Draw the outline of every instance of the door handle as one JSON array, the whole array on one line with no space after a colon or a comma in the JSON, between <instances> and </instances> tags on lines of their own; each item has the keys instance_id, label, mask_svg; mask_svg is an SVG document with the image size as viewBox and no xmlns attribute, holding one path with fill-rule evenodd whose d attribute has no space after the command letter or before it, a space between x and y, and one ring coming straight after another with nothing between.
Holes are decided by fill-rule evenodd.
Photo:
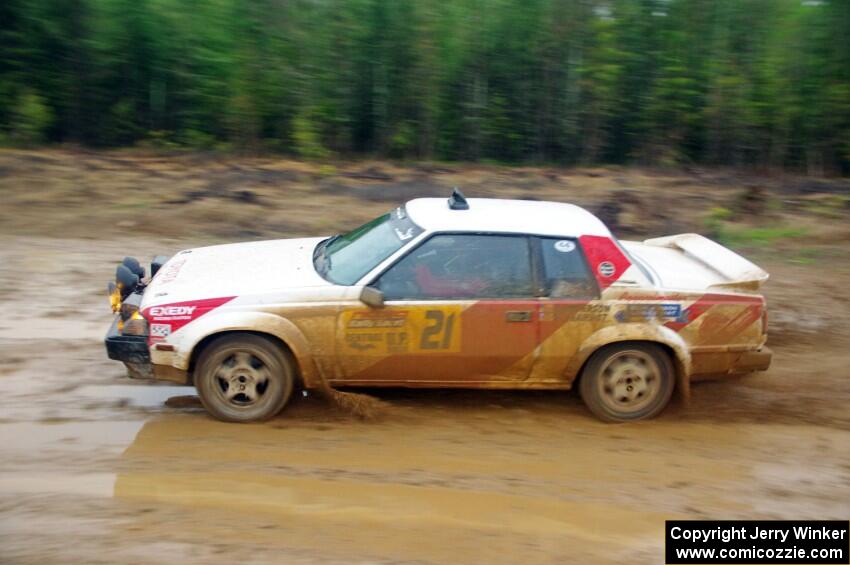
<instances>
[{"instance_id":1,"label":"door handle","mask_svg":"<svg viewBox=\"0 0 850 565\"><path fill-rule=\"evenodd\" d=\"M505 314L505 318L507 322L530 322L532 319L532 311L526 311L507 311Z\"/></svg>"}]
</instances>

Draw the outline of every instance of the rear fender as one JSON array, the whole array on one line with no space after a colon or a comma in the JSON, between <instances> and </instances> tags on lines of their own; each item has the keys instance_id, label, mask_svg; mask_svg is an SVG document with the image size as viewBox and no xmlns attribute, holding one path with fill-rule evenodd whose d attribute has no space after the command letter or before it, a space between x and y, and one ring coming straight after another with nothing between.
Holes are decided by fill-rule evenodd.
<instances>
[{"instance_id":1,"label":"rear fender","mask_svg":"<svg viewBox=\"0 0 850 565\"><path fill-rule=\"evenodd\" d=\"M687 345L679 334L669 328L659 324L643 323L623 323L605 327L592 334L583 342L578 351L567 366L566 373L568 377L574 378L578 376L581 369L592 354L601 347L614 343L629 341L641 341L658 343L669 347L674 352L674 365L676 370L677 386L680 395L685 400L689 399L690 388L691 356Z\"/></svg>"},{"instance_id":2,"label":"rear fender","mask_svg":"<svg viewBox=\"0 0 850 565\"><path fill-rule=\"evenodd\" d=\"M181 333L185 332L176 347L172 362L173 367L188 371L193 350L204 338L218 333L232 331L246 331L269 334L276 337L289 347L298 364L304 384L309 387L319 379L308 341L298 327L289 320L280 316L264 312L225 312L211 313L184 327Z\"/></svg>"}]
</instances>

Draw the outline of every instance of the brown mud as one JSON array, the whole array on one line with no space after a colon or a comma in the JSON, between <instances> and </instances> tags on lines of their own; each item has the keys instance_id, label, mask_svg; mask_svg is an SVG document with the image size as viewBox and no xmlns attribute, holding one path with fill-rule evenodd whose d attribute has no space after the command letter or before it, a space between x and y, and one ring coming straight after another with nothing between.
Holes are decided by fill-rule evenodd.
<instances>
[{"instance_id":1,"label":"brown mud","mask_svg":"<svg viewBox=\"0 0 850 565\"><path fill-rule=\"evenodd\" d=\"M407 187L417 179L441 195L450 183L479 187L466 193L529 195L601 205L626 184L644 207L663 190L670 194L662 218L647 215L645 226L624 207L619 218L641 235L700 228L711 207L731 206L749 181L724 173L657 173L630 169L582 171L472 167L404 167L371 163L339 164L333 174L299 163L86 154L72 160L66 152L0 153L0 387L0 563L266 563L371 563L662 562L664 519L681 518L847 519L850 495L850 258L845 250L848 223L832 182L822 194L794 188L815 186L789 179L765 179L768 218L739 218L738 226L803 225L803 235L748 245L745 251L773 275L765 290L770 306L770 342L776 354L769 372L726 381L694 384L689 406L676 403L654 421L612 426L593 419L573 392L445 391L391 390L377 392L380 418L364 420L319 395L299 396L277 419L258 425L221 424L205 416L190 387L151 385L128 379L121 365L106 359L101 340L110 320L104 286L125 253L143 257L239 236L240 224L264 237L319 234L346 228L417 192ZM268 215L248 197L223 197L240 190L256 192ZM176 210L195 210L184 223ZM179 196L189 203L166 204Z\"/></svg>"}]
</instances>

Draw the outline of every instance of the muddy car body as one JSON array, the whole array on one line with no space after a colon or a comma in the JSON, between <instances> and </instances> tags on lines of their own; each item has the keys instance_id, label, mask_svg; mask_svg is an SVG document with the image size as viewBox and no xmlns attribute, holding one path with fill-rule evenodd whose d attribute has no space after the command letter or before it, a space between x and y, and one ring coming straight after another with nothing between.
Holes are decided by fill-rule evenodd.
<instances>
[{"instance_id":1,"label":"muddy car body","mask_svg":"<svg viewBox=\"0 0 850 565\"><path fill-rule=\"evenodd\" d=\"M285 405L294 387L370 386L567 389L577 385L590 410L605 420L631 420L653 416L662 410L677 387L685 392L692 380L767 369L771 355L766 346L766 303L757 290L768 274L742 257L701 235L684 234L639 242L619 242L597 218L582 208L562 203L462 198L457 192L449 199L415 199L347 234L333 237L265 241L188 249L153 265L150 280L131 259L119 274L112 305L119 313L106 339L110 357L127 363L131 374L195 385L205 406L216 417L234 422L270 418Z\"/></svg>"}]
</instances>

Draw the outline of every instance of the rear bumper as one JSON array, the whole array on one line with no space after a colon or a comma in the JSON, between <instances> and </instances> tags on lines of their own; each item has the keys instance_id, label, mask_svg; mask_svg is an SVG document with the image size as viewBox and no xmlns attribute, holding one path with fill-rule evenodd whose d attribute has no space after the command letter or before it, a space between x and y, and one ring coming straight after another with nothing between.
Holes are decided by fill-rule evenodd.
<instances>
[{"instance_id":1,"label":"rear bumper","mask_svg":"<svg viewBox=\"0 0 850 565\"><path fill-rule=\"evenodd\" d=\"M111 359L134 365L150 365L151 359L146 337L142 336L129 336L121 335L117 327L120 316L116 316L106 335L105 344L108 356Z\"/></svg>"},{"instance_id":2,"label":"rear bumper","mask_svg":"<svg viewBox=\"0 0 850 565\"><path fill-rule=\"evenodd\" d=\"M721 378L767 370L771 364L772 352L768 347L763 346L757 349L741 349L730 351L728 347L721 346L717 347L711 346L692 350L692 363L690 379L694 381Z\"/></svg>"},{"instance_id":3,"label":"rear bumper","mask_svg":"<svg viewBox=\"0 0 850 565\"><path fill-rule=\"evenodd\" d=\"M768 347L764 346L758 350L742 352L738 358L736 359L732 368L732 372L741 373L746 373L756 371L764 371L768 369L771 363L772 357L772 352Z\"/></svg>"}]
</instances>

